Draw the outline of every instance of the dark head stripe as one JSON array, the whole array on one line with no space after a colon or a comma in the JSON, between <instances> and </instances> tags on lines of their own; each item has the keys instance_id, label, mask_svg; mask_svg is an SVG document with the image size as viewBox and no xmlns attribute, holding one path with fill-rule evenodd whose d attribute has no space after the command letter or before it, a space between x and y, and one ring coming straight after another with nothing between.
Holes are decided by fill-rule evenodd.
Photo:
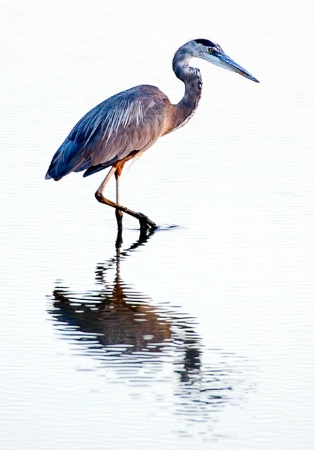
<instances>
[{"instance_id":1,"label":"dark head stripe","mask_svg":"<svg viewBox=\"0 0 315 450\"><path fill-rule=\"evenodd\" d=\"M205 39L195 39L195 42L198 43L199 43L205 46L212 47L216 47L216 44L215 44L209 40Z\"/></svg>"}]
</instances>

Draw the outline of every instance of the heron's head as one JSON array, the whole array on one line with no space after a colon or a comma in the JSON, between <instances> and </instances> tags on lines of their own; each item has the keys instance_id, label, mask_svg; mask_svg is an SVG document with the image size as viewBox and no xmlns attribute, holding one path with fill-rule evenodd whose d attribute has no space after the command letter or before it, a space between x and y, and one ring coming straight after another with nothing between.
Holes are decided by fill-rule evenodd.
<instances>
[{"instance_id":1,"label":"heron's head","mask_svg":"<svg viewBox=\"0 0 315 450\"><path fill-rule=\"evenodd\" d=\"M225 53L221 47L217 44L205 39L197 39L191 42L193 50L193 56L201 58L211 63L231 71L238 73L243 76L253 81L260 82L246 70L234 61L227 55Z\"/></svg>"}]
</instances>

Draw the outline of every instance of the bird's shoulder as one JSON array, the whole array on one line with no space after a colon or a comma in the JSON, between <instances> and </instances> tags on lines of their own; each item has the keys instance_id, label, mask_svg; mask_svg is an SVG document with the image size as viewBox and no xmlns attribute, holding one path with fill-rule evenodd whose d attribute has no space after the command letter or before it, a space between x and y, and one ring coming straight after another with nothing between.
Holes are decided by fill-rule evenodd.
<instances>
[{"instance_id":1,"label":"bird's shoulder","mask_svg":"<svg viewBox=\"0 0 315 450\"><path fill-rule=\"evenodd\" d=\"M149 117L152 123L159 120L170 103L168 97L156 87L151 85L139 85L114 95L108 98L89 111L76 125L70 133L68 138L73 141L82 142L89 140L94 136L100 132L103 138L109 138L113 132L117 132L121 128L125 129L130 125L134 124L138 126L145 122L145 118L147 124Z\"/></svg>"}]
</instances>

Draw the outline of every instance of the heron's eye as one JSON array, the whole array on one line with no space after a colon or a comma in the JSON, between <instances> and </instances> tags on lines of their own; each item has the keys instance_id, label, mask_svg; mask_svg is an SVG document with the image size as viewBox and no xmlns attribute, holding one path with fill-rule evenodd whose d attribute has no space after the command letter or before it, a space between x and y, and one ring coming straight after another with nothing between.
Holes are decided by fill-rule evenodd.
<instances>
[{"instance_id":1,"label":"heron's eye","mask_svg":"<svg viewBox=\"0 0 315 450\"><path fill-rule=\"evenodd\" d=\"M214 53L214 48L213 47L209 47L208 50L209 53Z\"/></svg>"}]
</instances>

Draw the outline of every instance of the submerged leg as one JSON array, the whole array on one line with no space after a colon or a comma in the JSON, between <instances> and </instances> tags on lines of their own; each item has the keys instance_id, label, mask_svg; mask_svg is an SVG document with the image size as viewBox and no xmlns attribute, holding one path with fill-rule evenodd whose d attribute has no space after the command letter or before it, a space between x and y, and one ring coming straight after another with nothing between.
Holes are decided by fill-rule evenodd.
<instances>
[{"instance_id":1,"label":"submerged leg","mask_svg":"<svg viewBox=\"0 0 315 450\"><path fill-rule=\"evenodd\" d=\"M139 220L141 230L148 230L156 229L157 225L152 221L148 217L141 213L132 211L128 208L118 204L119 200L119 179L122 169L123 165L119 167L113 166L110 170L102 183L98 189L95 194L96 199L100 202L112 207L116 209L116 217L118 226L118 230L122 228L122 212L132 216ZM105 188L113 174L116 174L116 171L118 171L116 178L116 203L108 199L103 196L103 192ZM119 214L119 219L117 218Z\"/></svg>"}]
</instances>

